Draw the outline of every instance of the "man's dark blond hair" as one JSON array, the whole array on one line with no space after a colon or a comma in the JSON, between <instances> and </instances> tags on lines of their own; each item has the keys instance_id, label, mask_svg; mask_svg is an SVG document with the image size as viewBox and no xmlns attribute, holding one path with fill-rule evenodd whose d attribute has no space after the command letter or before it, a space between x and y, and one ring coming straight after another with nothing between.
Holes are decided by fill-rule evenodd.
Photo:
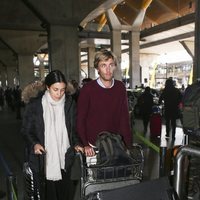
<instances>
[{"instance_id":1,"label":"man's dark blond hair","mask_svg":"<svg viewBox=\"0 0 200 200\"><path fill-rule=\"evenodd\" d=\"M118 63L117 58L113 53L114 52L109 51L105 49L101 49L103 50L98 51L95 56L94 61L94 67L97 68L98 68L98 65L100 61L106 61L111 58L111 60L112 58L116 67Z\"/></svg>"}]
</instances>

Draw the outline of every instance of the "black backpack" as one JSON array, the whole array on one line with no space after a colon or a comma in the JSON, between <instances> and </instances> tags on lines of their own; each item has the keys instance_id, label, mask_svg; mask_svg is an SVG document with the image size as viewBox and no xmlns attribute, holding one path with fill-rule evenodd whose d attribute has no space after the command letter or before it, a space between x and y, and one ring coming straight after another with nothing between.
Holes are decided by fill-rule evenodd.
<instances>
[{"instance_id":1,"label":"black backpack","mask_svg":"<svg viewBox=\"0 0 200 200\"><path fill-rule=\"evenodd\" d=\"M113 166L126 165L133 164L133 162L134 162L129 153L122 139L121 135L113 133L107 132L108 131L104 131L99 134L96 142L96 146L98 150L97 157L97 166Z\"/></svg>"},{"instance_id":2,"label":"black backpack","mask_svg":"<svg viewBox=\"0 0 200 200\"><path fill-rule=\"evenodd\" d=\"M183 127L185 134L197 136L200 136L200 82L198 81L187 87L183 96L183 108L182 115L183 119L182 124L183 122Z\"/></svg>"}]
</instances>

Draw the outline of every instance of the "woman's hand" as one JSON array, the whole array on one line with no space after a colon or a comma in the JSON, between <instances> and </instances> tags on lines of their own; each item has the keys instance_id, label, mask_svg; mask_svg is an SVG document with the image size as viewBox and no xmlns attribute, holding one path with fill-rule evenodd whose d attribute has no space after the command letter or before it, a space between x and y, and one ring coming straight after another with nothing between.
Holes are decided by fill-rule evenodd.
<instances>
[{"instance_id":1,"label":"woman's hand","mask_svg":"<svg viewBox=\"0 0 200 200\"><path fill-rule=\"evenodd\" d=\"M85 146L84 149L85 155L89 157L91 157L95 155L95 153L94 149L90 146Z\"/></svg>"},{"instance_id":2,"label":"woman's hand","mask_svg":"<svg viewBox=\"0 0 200 200\"><path fill-rule=\"evenodd\" d=\"M84 148L78 145L77 145L74 147L76 152L79 152L84 153Z\"/></svg>"},{"instance_id":3,"label":"woman's hand","mask_svg":"<svg viewBox=\"0 0 200 200\"><path fill-rule=\"evenodd\" d=\"M40 154L41 155L45 153L46 153L46 152L43 146L39 144L35 144L34 147L34 153L36 154Z\"/></svg>"}]
</instances>

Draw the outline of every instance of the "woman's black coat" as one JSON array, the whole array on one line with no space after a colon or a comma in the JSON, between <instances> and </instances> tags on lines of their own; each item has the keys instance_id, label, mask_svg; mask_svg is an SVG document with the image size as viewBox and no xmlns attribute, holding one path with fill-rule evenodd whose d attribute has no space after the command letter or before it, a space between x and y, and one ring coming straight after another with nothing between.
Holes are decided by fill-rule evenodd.
<instances>
[{"instance_id":1,"label":"woman's black coat","mask_svg":"<svg viewBox=\"0 0 200 200\"><path fill-rule=\"evenodd\" d=\"M25 158L29 163L30 166L33 171L38 172L39 172L44 169L44 160L41 155L38 155L34 154L34 145L37 144L41 144L44 148L44 124L43 113L42 100L42 96L33 99L27 104L25 109L22 126L21 131L25 140L26 146ZM72 146L76 146L79 142L78 137L75 130L75 124L76 116L75 103L71 96L70 96L66 94L65 107L65 121L68 132L69 139L71 147Z\"/></svg>"}]
</instances>

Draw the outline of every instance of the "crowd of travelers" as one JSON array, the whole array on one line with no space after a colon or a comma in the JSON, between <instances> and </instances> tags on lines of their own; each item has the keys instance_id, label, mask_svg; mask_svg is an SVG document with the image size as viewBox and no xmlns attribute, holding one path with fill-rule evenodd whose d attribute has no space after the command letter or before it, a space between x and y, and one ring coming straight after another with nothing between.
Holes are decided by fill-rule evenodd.
<instances>
[{"instance_id":1,"label":"crowd of travelers","mask_svg":"<svg viewBox=\"0 0 200 200\"><path fill-rule=\"evenodd\" d=\"M183 86L179 89L176 88L176 84L172 78L168 78L165 84L165 88L160 90L156 90L147 86L141 85L141 87L136 86L134 92L129 92L127 89L128 104L129 108L133 113L135 115L130 117L133 118L133 122L131 122L131 126L134 123L134 118L141 117L143 124L144 130L144 134L146 133L148 128L151 115L153 111L152 108L155 105L160 106L161 110L161 114L165 120L166 126L166 135L168 138L170 130L172 130L172 137L175 138L176 120L179 119L182 121L181 114L181 100L185 91L185 87ZM41 92L45 91L45 86L44 81L34 81L26 86L22 91L18 85L12 88L8 86L4 89L0 86L0 111L4 109L5 105L7 105L8 109L16 113L16 119L21 119L22 117L21 110L31 97L35 97ZM75 80L69 81L67 85L66 92L72 96L77 104L81 88L93 79L89 78L84 78L80 84Z\"/></svg>"},{"instance_id":2,"label":"crowd of travelers","mask_svg":"<svg viewBox=\"0 0 200 200\"><path fill-rule=\"evenodd\" d=\"M175 139L176 126L177 126L176 122L178 118L182 123L182 115L181 111L182 105L182 98L184 94L185 88L183 87L180 89L176 88L176 83L171 77L166 80L164 88L160 90L156 90L148 86L146 87L140 87L140 92L136 98L136 94L135 96L136 100L136 104L134 108L133 107L133 112L135 112L135 117L137 117L141 118L143 122L144 132L145 134L147 131L147 129L149 125L151 115L153 114L153 108L154 110L156 105L159 112L160 112L161 116L164 120L166 127L166 137L170 137L169 136L170 131L172 131L172 139ZM138 91L138 87L137 90L135 91Z\"/></svg>"},{"instance_id":3,"label":"crowd of travelers","mask_svg":"<svg viewBox=\"0 0 200 200\"><path fill-rule=\"evenodd\" d=\"M8 109L16 113L16 119L21 119L21 107L23 106L23 102L21 98L21 94L22 92L18 84L17 86L16 86L12 88L8 86L8 87L5 88L7 89L3 89L3 87L0 87L0 111L2 111L6 105L8 108Z\"/></svg>"},{"instance_id":4,"label":"crowd of travelers","mask_svg":"<svg viewBox=\"0 0 200 200\"><path fill-rule=\"evenodd\" d=\"M141 87L136 86L134 92L129 92L127 89L128 104L129 108L135 116L131 115L131 126L134 122L134 118L141 117L143 124L144 130L144 134L146 133L148 128L151 115L153 111L152 108L155 104L161 108L161 116L165 119L166 127L166 135L168 138L170 130L172 130L172 137L175 138L176 120L179 119L182 121L181 114L181 100L185 90L185 87L183 86L179 89L176 88L176 84L172 78L168 78L165 84L165 88L158 90L153 89L148 86L146 88L142 83ZM16 113L16 119L21 119L22 117L21 110L31 97L35 97L41 92L45 91L45 86L44 81L34 81L26 86L22 91L18 85L12 88L8 86L5 90L0 86L0 111L4 109L5 105L12 111ZM81 88L93 79L89 78L84 78L80 84L75 80L69 81L67 85L66 92L72 96L77 104Z\"/></svg>"}]
</instances>

